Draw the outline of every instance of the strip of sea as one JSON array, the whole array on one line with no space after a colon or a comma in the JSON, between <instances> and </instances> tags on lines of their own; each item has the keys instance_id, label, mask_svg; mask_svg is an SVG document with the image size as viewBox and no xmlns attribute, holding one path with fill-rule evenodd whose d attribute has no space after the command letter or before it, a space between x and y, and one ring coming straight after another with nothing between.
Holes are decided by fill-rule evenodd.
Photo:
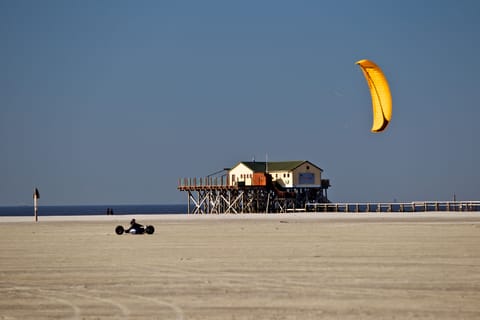
<instances>
[{"instance_id":1,"label":"strip of sea","mask_svg":"<svg viewBox=\"0 0 480 320\"><path fill-rule=\"evenodd\" d=\"M38 216L66 216L89 215L113 215L150 214L186 214L188 209L186 204L171 204L169 205L70 205L64 206L60 205L54 206L38 206ZM0 206L0 217L5 216L33 216L34 212L33 206Z\"/></svg>"}]
</instances>

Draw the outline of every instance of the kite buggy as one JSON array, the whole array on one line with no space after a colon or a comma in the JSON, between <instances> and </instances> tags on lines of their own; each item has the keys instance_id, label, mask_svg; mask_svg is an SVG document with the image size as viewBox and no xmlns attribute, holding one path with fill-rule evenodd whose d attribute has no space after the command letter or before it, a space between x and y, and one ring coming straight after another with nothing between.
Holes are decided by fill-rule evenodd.
<instances>
[{"instance_id":1,"label":"kite buggy","mask_svg":"<svg viewBox=\"0 0 480 320\"><path fill-rule=\"evenodd\" d=\"M149 234L153 234L155 230L154 226L150 225L144 226L138 223L137 223L135 219L130 220L130 227L126 229L121 225L118 225L115 230L116 234L120 235L124 233L129 234L142 234L146 233Z\"/></svg>"}]
</instances>

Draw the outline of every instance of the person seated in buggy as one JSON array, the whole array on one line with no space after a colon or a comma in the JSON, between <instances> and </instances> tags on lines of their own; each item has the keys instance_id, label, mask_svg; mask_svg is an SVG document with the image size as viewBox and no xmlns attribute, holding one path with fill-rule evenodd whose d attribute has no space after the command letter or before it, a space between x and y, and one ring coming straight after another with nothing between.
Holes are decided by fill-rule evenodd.
<instances>
[{"instance_id":1,"label":"person seated in buggy","mask_svg":"<svg viewBox=\"0 0 480 320\"><path fill-rule=\"evenodd\" d=\"M154 233L155 229L153 225L148 225L144 226L138 223L137 223L135 219L130 220L130 226L126 231L122 225L118 225L115 229L116 234L120 235L125 233L128 234L143 234L145 233L150 235Z\"/></svg>"},{"instance_id":2,"label":"person seated in buggy","mask_svg":"<svg viewBox=\"0 0 480 320\"><path fill-rule=\"evenodd\" d=\"M144 226L138 223L137 223L135 219L132 219L130 222L130 228L124 231L127 233L137 233L139 234L144 232Z\"/></svg>"}]
</instances>

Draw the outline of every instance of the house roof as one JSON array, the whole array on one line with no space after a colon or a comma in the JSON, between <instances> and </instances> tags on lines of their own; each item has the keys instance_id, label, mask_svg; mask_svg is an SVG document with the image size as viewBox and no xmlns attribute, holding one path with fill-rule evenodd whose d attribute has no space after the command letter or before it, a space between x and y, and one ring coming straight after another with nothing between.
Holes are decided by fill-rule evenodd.
<instances>
[{"instance_id":1,"label":"house roof","mask_svg":"<svg viewBox=\"0 0 480 320\"><path fill-rule=\"evenodd\" d=\"M306 162L323 172L323 170L317 166L308 161L304 160L300 160L296 161L268 162L268 171L292 171L298 167ZM267 172L267 162L258 162L254 161L252 162L240 162L254 172Z\"/></svg>"}]
</instances>

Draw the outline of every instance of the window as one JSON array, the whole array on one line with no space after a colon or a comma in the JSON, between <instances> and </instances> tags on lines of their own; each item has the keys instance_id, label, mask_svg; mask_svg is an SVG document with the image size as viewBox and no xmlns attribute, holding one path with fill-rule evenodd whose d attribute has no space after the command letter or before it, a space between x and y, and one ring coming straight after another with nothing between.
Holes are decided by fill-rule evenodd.
<instances>
[{"instance_id":1,"label":"window","mask_svg":"<svg viewBox=\"0 0 480 320\"><path fill-rule=\"evenodd\" d=\"M299 173L299 184L314 184L315 180L315 176L314 173Z\"/></svg>"}]
</instances>

